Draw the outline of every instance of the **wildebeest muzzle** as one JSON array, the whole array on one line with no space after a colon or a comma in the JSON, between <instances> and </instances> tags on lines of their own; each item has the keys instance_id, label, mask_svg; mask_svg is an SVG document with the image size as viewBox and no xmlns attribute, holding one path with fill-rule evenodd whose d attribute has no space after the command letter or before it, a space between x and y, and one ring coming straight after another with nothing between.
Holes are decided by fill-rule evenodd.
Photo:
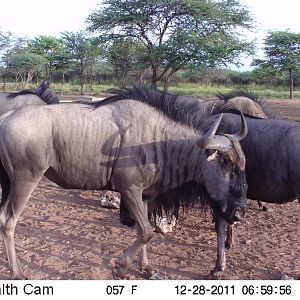
<instances>
[{"instance_id":1,"label":"wildebeest muzzle","mask_svg":"<svg viewBox=\"0 0 300 300\"><path fill-rule=\"evenodd\" d=\"M221 214L225 218L227 222L231 224L237 221L241 221L243 218L245 214L245 205L241 204L234 203L234 204L229 206L225 211L225 212Z\"/></svg>"},{"instance_id":2,"label":"wildebeest muzzle","mask_svg":"<svg viewBox=\"0 0 300 300\"><path fill-rule=\"evenodd\" d=\"M244 218L245 213L245 209L244 209L240 206L236 206L233 210L232 214L231 215L230 217L229 215L229 219L228 221L233 223L234 222L239 221Z\"/></svg>"},{"instance_id":3,"label":"wildebeest muzzle","mask_svg":"<svg viewBox=\"0 0 300 300\"><path fill-rule=\"evenodd\" d=\"M237 221L241 221L243 218L245 214L245 208L244 201L241 202L243 203L233 203L230 205L222 205L219 201L218 205L217 203L215 203L214 208L215 212L224 218L227 222L231 224Z\"/></svg>"}]
</instances>

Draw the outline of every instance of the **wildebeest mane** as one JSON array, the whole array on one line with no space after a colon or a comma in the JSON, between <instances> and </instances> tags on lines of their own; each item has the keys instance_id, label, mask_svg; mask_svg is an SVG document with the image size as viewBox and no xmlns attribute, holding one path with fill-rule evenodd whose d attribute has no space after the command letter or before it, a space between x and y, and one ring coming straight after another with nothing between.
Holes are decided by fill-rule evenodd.
<instances>
[{"instance_id":1,"label":"wildebeest mane","mask_svg":"<svg viewBox=\"0 0 300 300\"><path fill-rule=\"evenodd\" d=\"M187 102L178 95L159 91L141 86L136 86L131 89L124 90L120 90L119 94L107 98L90 104L97 108L123 100L130 99L142 102L157 109L171 119L182 124L188 125L190 127L200 131L204 128L206 128L206 122L211 123L209 119L214 115L224 112L230 112L239 114L234 105L230 103L215 102L211 102L207 105L203 106L197 99L192 99Z\"/></svg>"},{"instance_id":2,"label":"wildebeest mane","mask_svg":"<svg viewBox=\"0 0 300 300\"><path fill-rule=\"evenodd\" d=\"M211 208L211 203L210 197L205 188L201 185L197 183L192 181L184 184L177 188L168 191L168 193L162 193L152 201L149 202L149 210L148 214L151 221L155 224L158 216L161 218L165 214L169 219L173 214L178 220L180 213L180 209L185 212L194 207L200 207L204 213L209 208Z\"/></svg>"},{"instance_id":3,"label":"wildebeest mane","mask_svg":"<svg viewBox=\"0 0 300 300\"><path fill-rule=\"evenodd\" d=\"M192 208L196 207L201 209L204 214L210 209L210 210L213 215L213 209L211 199L205 187L193 181L184 184L174 189L168 190L168 192L160 193L155 199L151 199L148 203L148 217L151 222L156 225L158 217L166 216L168 220L173 216L175 216L178 220L181 214L186 212ZM120 219L121 223L130 227L135 225L135 221L131 217L126 207L121 200Z\"/></svg>"},{"instance_id":4,"label":"wildebeest mane","mask_svg":"<svg viewBox=\"0 0 300 300\"><path fill-rule=\"evenodd\" d=\"M59 103L59 99L52 91L49 87L49 86L48 82L44 81L43 81L37 89L31 90L26 89L18 92L15 92L9 93L8 98L11 99L12 99L18 96L29 95L35 95L41 98L45 103L50 104Z\"/></svg>"}]
</instances>

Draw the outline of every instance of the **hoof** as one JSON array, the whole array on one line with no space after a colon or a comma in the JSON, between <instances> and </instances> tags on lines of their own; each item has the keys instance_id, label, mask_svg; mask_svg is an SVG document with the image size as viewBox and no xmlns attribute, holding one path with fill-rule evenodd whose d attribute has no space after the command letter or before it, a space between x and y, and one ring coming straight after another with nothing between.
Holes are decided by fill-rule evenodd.
<instances>
[{"instance_id":1,"label":"hoof","mask_svg":"<svg viewBox=\"0 0 300 300\"><path fill-rule=\"evenodd\" d=\"M146 279L153 280L160 280L164 279L159 273L158 271L151 268L147 268L143 273L144 273Z\"/></svg>"},{"instance_id":2,"label":"hoof","mask_svg":"<svg viewBox=\"0 0 300 300\"><path fill-rule=\"evenodd\" d=\"M164 278L157 272L155 273L148 278L150 280L163 280Z\"/></svg>"},{"instance_id":3,"label":"hoof","mask_svg":"<svg viewBox=\"0 0 300 300\"><path fill-rule=\"evenodd\" d=\"M268 207L263 205L262 209L264 212L268 212L269 211Z\"/></svg>"},{"instance_id":4,"label":"hoof","mask_svg":"<svg viewBox=\"0 0 300 300\"><path fill-rule=\"evenodd\" d=\"M215 271L212 271L209 277L209 278L213 280L217 280L221 279L222 272L218 271L219 272Z\"/></svg>"},{"instance_id":5,"label":"hoof","mask_svg":"<svg viewBox=\"0 0 300 300\"><path fill-rule=\"evenodd\" d=\"M112 271L113 279L116 280L120 280L125 278L125 273L121 271L119 266L118 265L114 267Z\"/></svg>"},{"instance_id":6,"label":"hoof","mask_svg":"<svg viewBox=\"0 0 300 300\"><path fill-rule=\"evenodd\" d=\"M11 279L14 280L28 280L28 278L21 273L20 274L12 275Z\"/></svg>"},{"instance_id":7,"label":"hoof","mask_svg":"<svg viewBox=\"0 0 300 300\"><path fill-rule=\"evenodd\" d=\"M225 248L226 250L230 250L232 248L233 244L233 243L228 241L227 239L225 242Z\"/></svg>"},{"instance_id":8,"label":"hoof","mask_svg":"<svg viewBox=\"0 0 300 300\"><path fill-rule=\"evenodd\" d=\"M215 270L212 270L209 277L211 278L209 279L216 280L222 279L222 276L224 272L224 270L217 269L213 269Z\"/></svg>"}]
</instances>

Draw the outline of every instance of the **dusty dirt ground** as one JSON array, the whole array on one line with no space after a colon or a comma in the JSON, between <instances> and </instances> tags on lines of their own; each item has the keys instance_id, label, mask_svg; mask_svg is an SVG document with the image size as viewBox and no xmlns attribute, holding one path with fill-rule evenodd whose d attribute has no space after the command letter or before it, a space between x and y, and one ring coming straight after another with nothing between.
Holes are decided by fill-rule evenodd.
<instances>
[{"instance_id":1,"label":"dusty dirt ground","mask_svg":"<svg viewBox=\"0 0 300 300\"><path fill-rule=\"evenodd\" d=\"M29 201L26 208L19 221L16 230L16 242L18 254L26 277L30 279L112 279L111 271L115 260L135 238L135 230L119 224L119 209L106 209L100 206L100 192L93 191L65 190L47 180L43 179ZM258 208L257 202L250 200L245 220L236 226L235 237L235 244L232 250L226 252L227 262L227 268L224 274L223 279L275 279L300 278L300 231L299 227L300 205L296 202L280 205L268 204L269 211L265 212ZM210 272L214 266L216 254L216 236L210 214L204 215L199 210L194 210L180 221L172 233L164 235L156 234L148 247L149 259L162 275L170 279L208 279ZM300 100L271 100L276 109L291 118L300 120ZM0 279L9 279L8 265L3 248L3 242L0 242ZM129 270L127 279L143 279L136 262Z\"/></svg>"}]
</instances>

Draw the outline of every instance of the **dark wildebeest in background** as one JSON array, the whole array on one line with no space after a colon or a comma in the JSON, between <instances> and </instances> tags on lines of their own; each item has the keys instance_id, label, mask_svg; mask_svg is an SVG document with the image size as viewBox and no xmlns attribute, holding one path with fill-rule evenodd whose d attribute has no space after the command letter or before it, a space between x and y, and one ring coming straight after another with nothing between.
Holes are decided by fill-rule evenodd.
<instances>
[{"instance_id":1,"label":"dark wildebeest in background","mask_svg":"<svg viewBox=\"0 0 300 300\"><path fill-rule=\"evenodd\" d=\"M232 108L230 109L235 109L245 114L256 117L263 118L268 118L262 107L262 101L256 96L252 93L243 90L239 90L231 93L225 94L218 93L218 99L212 99L210 100L198 98L190 96L186 96L178 95L176 102L177 106L184 105L188 103L194 103L198 107L213 107L212 104L228 104L226 109Z\"/></svg>"},{"instance_id":2,"label":"dark wildebeest in background","mask_svg":"<svg viewBox=\"0 0 300 300\"><path fill-rule=\"evenodd\" d=\"M10 110L14 110L21 107L29 105L40 105L60 103L58 97L50 90L47 82L43 81L40 85L36 90L23 90L19 92L6 93L0 93L0 115L2 115Z\"/></svg>"},{"instance_id":3,"label":"dark wildebeest in background","mask_svg":"<svg viewBox=\"0 0 300 300\"><path fill-rule=\"evenodd\" d=\"M273 112L269 109L267 105L265 105L263 99L258 96L253 92L246 90L241 89L226 93L217 93L218 100L215 101L221 101L224 103L229 103L233 105L238 110L244 113L254 117L263 118L267 118L273 116Z\"/></svg>"},{"instance_id":4,"label":"dark wildebeest in background","mask_svg":"<svg viewBox=\"0 0 300 300\"><path fill-rule=\"evenodd\" d=\"M248 115L261 118L266 118L270 117L273 118L277 115L266 105L262 99L252 92L247 90L239 89L240 90L235 90L228 93L218 93L217 95L219 99L216 101L223 101L223 103L230 103L234 105L236 109ZM261 201L258 201L258 205L265 211L267 211L267 206L263 205Z\"/></svg>"},{"instance_id":5,"label":"dark wildebeest in background","mask_svg":"<svg viewBox=\"0 0 300 300\"><path fill-rule=\"evenodd\" d=\"M214 135L221 120L222 115L213 123L209 131L204 136L200 128L196 130L170 119L162 110L154 108L146 104L128 99L117 103L103 103L96 109L97 104L64 104L44 106L27 106L9 113L0 120L0 156L1 162L0 171L3 194L0 211L0 225L12 278L23 278L18 262L14 242L14 232L17 221L34 189L44 175L52 181L65 188L94 189L108 189L120 192L122 199L137 225L137 239L117 262L113 272L115 277L124 277L135 256L150 240L154 233L147 214L147 201L157 209L176 206L179 198L174 202L167 201L168 192L185 195L182 199L185 203L207 200L217 213L230 223L241 218L244 214L246 200L245 159L239 142L247 133L247 125L243 116L238 133L230 135ZM154 273L144 255L139 263L149 278ZM202 124L211 123L206 117L202 116Z\"/></svg>"},{"instance_id":6,"label":"dark wildebeest in background","mask_svg":"<svg viewBox=\"0 0 300 300\"><path fill-rule=\"evenodd\" d=\"M248 128L248 135L240 142L245 155L246 161L246 176L248 187L247 198L272 203L286 203L300 198L300 123L296 121L283 120L271 118L274 114L270 108L266 105L262 105L258 102L268 118L246 117ZM182 101L181 97L178 97L173 104L177 109L177 113L173 113L168 110L168 103L152 101L151 105L162 108L168 116L175 120L180 121L196 129L203 128L203 124L199 116L203 111L203 105L196 99L189 97ZM231 107L229 107L223 118L218 130L219 135L223 132L235 132L239 127L240 122L239 117ZM230 248L233 242L232 229L232 225L228 226L226 247ZM217 231L221 241L225 240L225 235L224 226L217 226ZM143 93L138 94L128 91L128 96L136 97L146 99ZM225 266L225 255L224 259L221 263L222 268L218 271L224 270ZM214 113L211 109L206 109L206 113ZM124 218L129 218L125 212ZM211 125L207 122L207 129ZM117 97L121 99L122 95ZM219 116L215 115L215 119ZM225 222L221 220L220 223Z\"/></svg>"}]
</instances>

